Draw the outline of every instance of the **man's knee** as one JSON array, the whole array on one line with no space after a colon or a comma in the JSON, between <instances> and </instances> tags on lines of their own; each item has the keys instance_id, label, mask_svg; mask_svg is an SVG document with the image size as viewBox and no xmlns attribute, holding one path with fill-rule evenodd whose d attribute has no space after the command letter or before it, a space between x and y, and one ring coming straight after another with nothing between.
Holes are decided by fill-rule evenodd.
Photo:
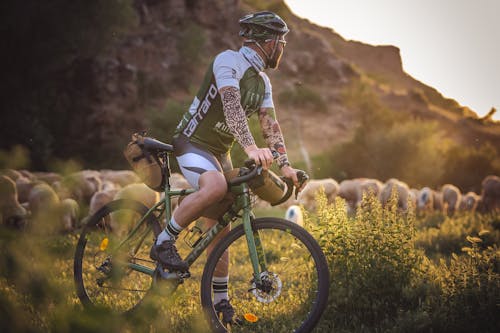
<instances>
[{"instance_id":1,"label":"man's knee","mask_svg":"<svg viewBox=\"0 0 500 333\"><path fill-rule=\"evenodd\" d=\"M227 183L225 178L223 174L219 172L212 171L208 171L201 176L199 181L200 189L199 188L200 193L208 197L211 201L216 202L222 200L227 192Z\"/></svg>"}]
</instances>

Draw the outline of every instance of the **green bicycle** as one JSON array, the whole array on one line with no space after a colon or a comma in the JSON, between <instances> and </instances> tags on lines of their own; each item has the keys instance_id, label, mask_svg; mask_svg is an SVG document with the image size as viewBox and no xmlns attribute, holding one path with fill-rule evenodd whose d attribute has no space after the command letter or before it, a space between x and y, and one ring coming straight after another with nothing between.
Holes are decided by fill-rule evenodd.
<instances>
[{"instance_id":1,"label":"green bicycle","mask_svg":"<svg viewBox=\"0 0 500 333\"><path fill-rule=\"evenodd\" d=\"M186 233L198 235L188 243L192 249L184 259L191 267L221 230L233 222L234 228L217 244L205 263L201 279L201 304L214 332L240 331L265 332L310 332L318 322L327 304L329 285L329 272L325 257L319 245L311 235L301 227L284 219L267 217L255 218L251 206L251 194L247 183L263 171L261 167L249 164L240 170L240 175L228 182L228 189L235 198L229 209L218 219L219 223L205 232L198 232L194 227ZM170 175L169 157L173 150L172 146L147 137L143 149L156 156L167 179L164 188L165 197L150 208L139 202L125 199L113 201L103 207L87 220L78 241L74 259L74 277L78 297L86 308L103 307L121 313L131 313L158 288L169 286L168 293L173 292L191 273L164 270L160 265L149 258L149 251L154 240L163 228L159 221L171 219L172 198L189 194L195 190L172 190L168 179ZM241 323L226 327L215 311L213 302L212 280L217 264L226 250L230 250L229 266L230 278L228 288L231 302L237 314L245 314ZM289 183L287 197L292 194L293 186Z\"/></svg>"}]
</instances>

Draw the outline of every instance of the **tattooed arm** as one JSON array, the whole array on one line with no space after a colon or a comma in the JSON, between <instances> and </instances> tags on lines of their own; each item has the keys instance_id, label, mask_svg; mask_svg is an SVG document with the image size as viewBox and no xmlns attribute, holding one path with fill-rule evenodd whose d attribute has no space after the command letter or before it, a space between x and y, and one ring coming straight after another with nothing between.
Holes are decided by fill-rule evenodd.
<instances>
[{"instance_id":1,"label":"tattooed arm","mask_svg":"<svg viewBox=\"0 0 500 333\"><path fill-rule=\"evenodd\" d=\"M283 136L278 121L277 121L274 108L261 108L259 112L259 119L264 138L272 151L276 151L278 154L277 162L282 174L284 176L293 180L295 186L300 190L297 175L296 171L291 166L287 155Z\"/></svg>"},{"instance_id":2,"label":"tattooed arm","mask_svg":"<svg viewBox=\"0 0 500 333\"><path fill-rule=\"evenodd\" d=\"M226 122L231 132L239 143L244 149L252 145L256 145L254 139L250 131L245 113L240 103L241 96L239 90L234 87L225 87L220 90L224 114L225 116Z\"/></svg>"},{"instance_id":3,"label":"tattooed arm","mask_svg":"<svg viewBox=\"0 0 500 333\"><path fill-rule=\"evenodd\" d=\"M228 126L231 132L247 154L249 158L254 159L258 164L262 164L265 169L269 168L273 161L273 158L270 150L266 148L258 148L250 131L246 115L241 105L240 101L241 99L240 92L236 87L228 86L220 89L220 93L222 102L224 115Z\"/></svg>"},{"instance_id":4,"label":"tattooed arm","mask_svg":"<svg viewBox=\"0 0 500 333\"><path fill-rule=\"evenodd\" d=\"M275 113L274 108L261 108L259 112L259 119L265 141L270 149L278 153L277 163L280 168L286 166L290 166L286 150L282 133L278 122Z\"/></svg>"}]
</instances>

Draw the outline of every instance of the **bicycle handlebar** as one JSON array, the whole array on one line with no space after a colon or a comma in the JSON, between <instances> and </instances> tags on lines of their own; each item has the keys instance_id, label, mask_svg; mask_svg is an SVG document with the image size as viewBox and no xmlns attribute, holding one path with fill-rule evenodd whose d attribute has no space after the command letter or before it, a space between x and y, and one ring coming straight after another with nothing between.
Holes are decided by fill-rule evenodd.
<instances>
[{"instance_id":1,"label":"bicycle handlebar","mask_svg":"<svg viewBox=\"0 0 500 333\"><path fill-rule=\"evenodd\" d=\"M248 181L261 174L263 169L262 166L257 166L254 160L246 160L245 164L250 171L250 172L244 175L240 176L238 176L228 181L228 185L231 186L236 186Z\"/></svg>"},{"instance_id":2,"label":"bicycle handlebar","mask_svg":"<svg viewBox=\"0 0 500 333\"><path fill-rule=\"evenodd\" d=\"M256 165L255 161L251 159L245 161L245 165L250 171L242 176L238 176L228 181L228 186L236 186L249 181L255 177L261 174L263 169L261 166ZM299 188L306 182L309 178L306 172L302 170L297 170L297 176L299 184L300 184L298 188L294 186L292 179L284 177L280 177L287 185L287 190L283 198L279 200L280 201L271 205L274 206L278 205L288 200L292 194L295 187L295 196L297 198Z\"/></svg>"}]
</instances>

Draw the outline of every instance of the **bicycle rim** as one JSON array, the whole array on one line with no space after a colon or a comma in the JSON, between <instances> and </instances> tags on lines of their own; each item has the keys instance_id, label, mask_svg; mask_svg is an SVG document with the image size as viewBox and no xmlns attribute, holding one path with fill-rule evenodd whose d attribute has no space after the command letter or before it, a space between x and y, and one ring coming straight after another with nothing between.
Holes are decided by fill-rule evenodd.
<instances>
[{"instance_id":1,"label":"bicycle rim","mask_svg":"<svg viewBox=\"0 0 500 333\"><path fill-rule=\"evenodd\" d=\"M267 288L258 288L253 281L253 271L248 251L247 241L242 226L236 228L218 244L209 258L203 274L201 292L202 304L215 332L224 332L228 330L232 332L310 332L317 323L327 304L329 281L328 267L324 256L317 242L302 228L285 220L273 218L261 218L253 221L253 229L258 233L263 246L268 268L266 272L261 273L261 277L267 281ZM229 249L229 278L228 289L230 301L240 322L229 326L221 322L220 314L215 313L213 301L212 279L218 263L224 260L223 252Z\"/></svg>"},{"instance_id":2,"label":"bicycle rim","mask_svg":"<svg viewBox=\"0 0 500 333\"><path fill-rule=\"evenodd\" d=\"M149 252L153 241L152 232L148 227L148 223L143 223L129 240L123 242L136 225L137 221L148 211L147 207L138 202L130 200L117 200L106 205L92 216L83 230L77 245L74 263L74 276L78 296L86 307L94 307L105 308L118 313L127 313L133 311L141 302L151 288L153 277L149 275L130 268L130 264L139 264L154 271L155 264L149 257Z\"/></svg>"}]
</instances>

